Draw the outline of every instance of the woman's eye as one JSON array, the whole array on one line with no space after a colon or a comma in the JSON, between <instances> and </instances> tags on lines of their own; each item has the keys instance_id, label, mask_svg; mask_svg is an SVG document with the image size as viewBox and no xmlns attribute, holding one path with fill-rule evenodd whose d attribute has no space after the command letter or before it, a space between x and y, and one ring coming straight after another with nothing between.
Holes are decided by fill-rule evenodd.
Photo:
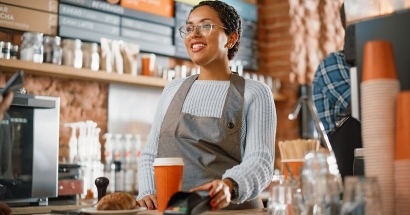
<instances>
[{"instance_id":1,"label":"woman's eye","mask_svg":"<svg viewBox=\"0 0 410 215\"><path fill-rule=\"evenodd\" d=\"M194 28L193 26L186 26L186 32L193 32Z\"/></svg>"},{"instance_id":2,"label":"woman's eye","mask_svg":"<svg viewBox=\"0 0 410 215\"><path fill-rule=\"evenodd\" d=\"M204 24L201 26L205 29L209 29L212 28L212 24Z\"/></svg>"}]
</instances>

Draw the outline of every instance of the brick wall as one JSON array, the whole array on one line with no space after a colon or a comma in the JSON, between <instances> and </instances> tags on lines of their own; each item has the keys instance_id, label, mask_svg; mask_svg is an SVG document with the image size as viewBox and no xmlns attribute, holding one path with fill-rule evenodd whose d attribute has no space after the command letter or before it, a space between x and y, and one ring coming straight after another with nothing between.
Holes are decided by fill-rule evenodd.
<instances>
[{"instance_id":1,"label":"brick wall","mask_svg":"<svg viewBox=\"0 0 410 215\"><path fill-rule=\"evenodd\" d=\"M287 97L286 101L281 101L275 102L277 113L277 130L276 141L294 139L300 138L299 124L298 120L292 121L288 120L288 115L291 111L299 95L299 90L300 84L311 83L316 68L319 63L329 52L338 50L342 47L344 32L340 23L339 14L339 8L342 0L257 0L258 12L258 18L259 64L260 68L259 73L269 75L282 81L281 93ZM276 144L276 156L275 168L281 167L279 162L280 156L279 151Z\"/></svg>"},{"instance_id":2,"label":"brick wall","mask_svg":"<svg viewBox=\"0 0 410 215\"><path fill-rule=\"evenodd\" d=\"M42 76L25 75L24 82L25 80L24 87L28 94L47 96L60 97L60 139L59 137L60 151L59 156L61 161L64 158L68 158L68 144L71 133L70 128L64 127L64 123L91 120L96 122L101 129L101 135L107 132L108 100L108 84L104 84L95 82L74 80L59 78L54 78ZM0 86L4 86L5 82L10 78L11 73L0 74ZM102 138L99 139L103 142Z\"/></svg>"}]
</instances>

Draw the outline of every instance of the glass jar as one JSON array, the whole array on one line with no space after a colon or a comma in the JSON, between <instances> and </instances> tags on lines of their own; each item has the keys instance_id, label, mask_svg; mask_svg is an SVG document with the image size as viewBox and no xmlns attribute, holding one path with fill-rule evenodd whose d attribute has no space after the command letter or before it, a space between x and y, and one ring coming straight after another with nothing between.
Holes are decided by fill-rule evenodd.
<instances>
[{"instance_id":1,"label":"glass jar","mask_svg":"<svg viewBox=\"0 0 410 215\"><path fill-rule=\"evenodd\" d=\"M94 71L98 71L99 69L99 61L100 57L98 51L98 44L96 43L83 43L82 47L83 55L83 68L87 68L92 70Z\"/></svg>"},{"instance_id":2,"label":"glass jar","mask_svg":"<svg viewBox=\"0 0 410 215\"><path fill-rule=\"evenodd\" d=\"M0 44L0 49L1 55L0 53L0 58L10 59L10 57L11 43L9 42L5 42L1 41Z\"/></svg>"},{"instance_id":3,"label":"glass jar","mask_svg":"<svg viewBox=\"0 0 410 215\"><path fill-rule=\"evenodd\" d=\"M20 59L25 61L29 61L37 63L42 63L43 61L43 45L42 41L43 37L43 33L27 32L25 32L22 37L22 41L20 53Z\"/></svg>"},{"instance_id":4,"label":"glass jar","mask_svg":"<svg viewBox=\"0 0 410 215\"><path fill-rule=\"evenodd\" d=\"M73 40L69 39L64 39L63 42L63 49L62 61L63 65L71 66L75 68L82 68L83 60L83 54L81 48L81 44L82 44L81 40L77 39Z\"/></svg>"},{"instance_id":5,"label":"glass jar","mask_svg":"<svg viewBox=\"0 0 410 215\"><path fill-rule=\"evenodd\" d=\"M10 52L10 58L13 59L18 59L18 54L19 46L17 45L13 45Z\"/></svg>"},{"instance_id":6,"label":"glass jar","mask_svg":"<svg viewBox=\"0 0 410 215\"><path fill-rule=\"evenodd\" d=\"M61 38L57 36L55 37L50 36L46 36L43 38L44 50L44 55L43 62L50 63L54 64L61 65L62 57L62 49L60 45L61 43Z\"/></svg>"}]
</instances>

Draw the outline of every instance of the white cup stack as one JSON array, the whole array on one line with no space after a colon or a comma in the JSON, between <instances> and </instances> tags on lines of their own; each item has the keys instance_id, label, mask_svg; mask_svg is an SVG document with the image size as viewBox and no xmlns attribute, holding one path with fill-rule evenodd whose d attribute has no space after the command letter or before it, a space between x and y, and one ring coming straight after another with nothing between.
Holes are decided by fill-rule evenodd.
<instances>
[{"instance_id":1,"label":"white cup stack","mask_svg":"<svg viewBox=\"0 0 410 215\"><path fill-rule=\"evenodd\" d=\"M396 102L397 96L400 90L400 87L394 62L393 49L390 42L386 41L370 41L365 44L363 59L363 68L361 88L362 116L362 137L364 149L365 163L365 173L367 177L377 177L380 186L383 214L388 215L395 214L395 189L394 172L395 150Z\"/></svg>"},{"instance_id":2,"label":"white cup stack","mask_svg":"<svg viewBox=\"0 0 410 215\"><path fill-rule=\"evenodd\" d=\"M405 215L409 214L410 210L410 115L409 111L410 101L410 90L399 93L397 100L396 125L396 142L395 165L395 182L396 190L395 188L396 204L396 215Z\"/></svg>"}]
</instances>

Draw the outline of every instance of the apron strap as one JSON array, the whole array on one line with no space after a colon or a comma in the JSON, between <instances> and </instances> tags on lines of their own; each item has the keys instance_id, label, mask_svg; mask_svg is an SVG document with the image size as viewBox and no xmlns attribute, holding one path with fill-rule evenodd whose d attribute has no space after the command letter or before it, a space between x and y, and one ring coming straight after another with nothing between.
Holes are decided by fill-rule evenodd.
<instances>
[{"instance_id":1,"label":"apron strap","mask_svg":"<svg viewBox=\"0 0 410 215\"><path fill-rule=\"evenodd\" d=\"M187 94L190 88L194 81L198 78L198 74L188 77L185 81L184 81L178 90L171 102L165 116L169 114L174 114L178 113L178 114L182 112L182 108Z\"/></svg>"}]
</instances>

